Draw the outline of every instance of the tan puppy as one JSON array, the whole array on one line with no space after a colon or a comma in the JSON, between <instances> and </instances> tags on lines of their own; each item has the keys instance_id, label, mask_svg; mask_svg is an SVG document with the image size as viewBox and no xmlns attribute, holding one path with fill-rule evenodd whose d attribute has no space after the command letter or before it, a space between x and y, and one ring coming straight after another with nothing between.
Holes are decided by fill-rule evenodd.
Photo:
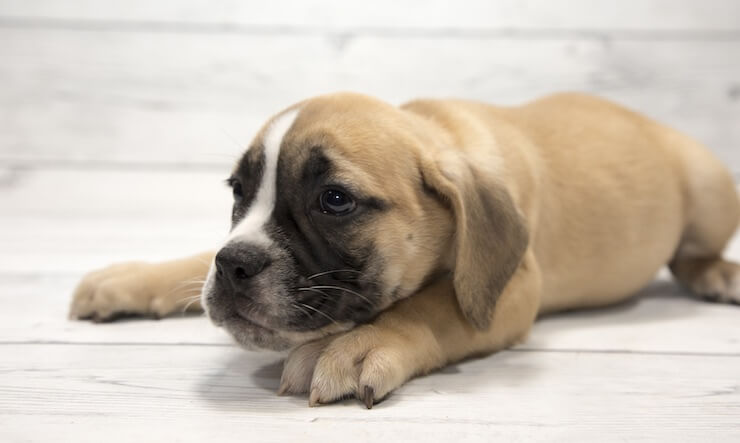
<instances>
[{"instance_id":1,"label":"tan puppy","mask_svg":"<svg viewBox=\"0 0 740 443\"><path fill-rule=\"evenodd\" d=\"M539 313L604 305L625 299L646 284L667 263L679 281L699 296L740 303L740 266L721 259L722 250L737 228L740 206L731 175L708 151L688 137L609 102L578 94L557 94L520 107L496 107L468 101L420 100L397 107L357 94L334 94L304 101L277 115L263 127L228 179L235 196L231 235L219 252L161 264L132 263L113 266L83 278L70 308L72 318L106 320L124 312L162 316L183 308L183 282L206 278L201 303L215 324L225 327L242 346L289 350L279 393L308 393L311 406L353 394L370 406L410 378L471 355L493 352L523 340Z\"/></svg>"}]
</instances>

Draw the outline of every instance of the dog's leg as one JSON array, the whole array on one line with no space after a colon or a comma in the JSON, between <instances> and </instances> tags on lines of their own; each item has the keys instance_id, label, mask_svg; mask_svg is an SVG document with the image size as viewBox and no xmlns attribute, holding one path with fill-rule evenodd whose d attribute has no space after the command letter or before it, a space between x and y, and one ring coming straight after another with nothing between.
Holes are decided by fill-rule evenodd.
<instances>
[{"instance_id":1,"label":"dog's leg","mask_svg":"<svg viewBox=\"0 0 740 443\"><path fill-rule=\"evenodd\" d=\"M74 293L70 309L70 319L91 319L95 321L108 321L123 315L147 315L159 318L177 311L202 311L199 299L201 289L214 254L210 252L188 258L153 264L140 262L120 263L88 274L82 278Z\"/></svg>"},{"instance_id":2,"label":"dog's leg","mask_svg":"<svg viewBox=\"0 0 740 443\"><path fill-rule=\"evenodd\" d=\"M731 177L720 165L704 160L702 172L694 178L694 186L690 191L690 207L688 224L676 254L669 266L678 281L700 297L716 301L740 303L740 265L723 259L721 254L737 228L740 215L740 205L737 192Z\"/></svg>"},{"instance_id":3,"label":"dog's leg","mask_svg":"<svg viewBox=\"0 0 740 443\"><path fill-rule=\"evenodd\" d=\"M280 393L295 393L310 392L309 405L331 402L344 397L354 395L369 407L410 378L433 370L469 356L489 353L509 347L525 337L534 321L538 311L540 286L539 270L530 252L497 302L491 328L486 331L476 330L464 317L456 302L451 281L445 279L396 304L371 323L323 341L307 343L293 350L286 361Z\"/></svg>"},{"instance_id":4,"label":"dog's leg","mask_svg":"<svg viewBox=\"0 0 740 443\"><path fill-rule=\"evenodd\" d=\"M686 258L678 257L671 262L670 268L677 280L695 294L705 300L740 304L740 264L733 262L727 261L718 256L714 256L695 258L690 257Z\"/></svg>"}]
</instances>

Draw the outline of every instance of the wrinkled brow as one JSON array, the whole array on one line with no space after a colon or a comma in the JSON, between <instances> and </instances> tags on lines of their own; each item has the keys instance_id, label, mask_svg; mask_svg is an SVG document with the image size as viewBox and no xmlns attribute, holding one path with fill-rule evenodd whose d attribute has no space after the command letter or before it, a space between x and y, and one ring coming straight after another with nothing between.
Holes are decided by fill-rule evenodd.
<instances>
[{"instance_id":1,"label":"wrinkled brow","mask_svg":"<svg viewBox=\"0 0 740 443\"><path fill-rule=\"evenodd\" d=\"M308 180L320 177L328 173L332 168L332 161L324 154L323 148L316 146L311 148L307 159L304 163L302 175L302 179L304 182Z\"/></svg>"},{"instance_id":2,"label":"wrinkled brow","mask_svg":"<svg viewBox=\"0 0 740 443\"><path fill-rule=\"evenodd\" d=\"M246 179L253 180L258 183L263 171L265 163L264 147L260 145L252 147L245 152L241 158L236 168L228 180L235 179L245 180Z\"/></svg>"}]
</instances>

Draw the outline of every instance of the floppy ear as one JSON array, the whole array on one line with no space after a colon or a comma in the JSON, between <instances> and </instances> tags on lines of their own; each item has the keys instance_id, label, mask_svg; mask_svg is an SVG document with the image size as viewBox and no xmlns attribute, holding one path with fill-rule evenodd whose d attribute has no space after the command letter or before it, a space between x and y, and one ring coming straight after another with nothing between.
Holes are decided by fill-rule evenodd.
<instances>
[{"instance_id":1,"label":"floppy ear","mask_svg":"<svg viewBox=\"0 0 740 443\"><path fill-rule=\"evenodd\" d=\"M426 185L447 201L453 213L456 224L455 244L456 254L453 273L456 296L460 307L467 320L478 329L485 330L489 328L497 299L518 267L528 245L528 234L523 218L517 210L511 196L504 186L471 165L459 154L453 154L437 161L431 160L422 161L422 176Z\"/></svg>"}]
</instances>

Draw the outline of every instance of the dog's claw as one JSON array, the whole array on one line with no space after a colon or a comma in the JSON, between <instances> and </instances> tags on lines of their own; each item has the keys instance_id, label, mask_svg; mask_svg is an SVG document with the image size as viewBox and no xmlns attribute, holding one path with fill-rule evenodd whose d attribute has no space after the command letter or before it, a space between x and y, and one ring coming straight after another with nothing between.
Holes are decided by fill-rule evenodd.
<instances>
[{"instance_id":1,"label":"dog's claw","mask_svg":"<svg viewBox=\"0 0 740 443\"><path fill-rule=\"evenodd\" d=\"M364 403L367 409L372 409L374 401L374 391L373 387L365 385L364 388L363 397Z\"/></svg>"},{"instance_id":2,"label":"dog's claw","mask_svg":"<svg viewBox=\"0 0 740 443\"><path fill-rule=\"evenodd\" d=\"M326 404L350 398L370 409L408 378L413 370L401 356L408 347L413 346L413 340L399 339L395 332L386 332L376 327L364 325L316 345L309 342L292 351L284 367L281 383L287 380L297 380L296 384L290 385L288 392L297 393L309 393L308 404L312 407ZM307 367L295 368L299 364Z\"/></svg>"},{"instance_id":3,"label":"dog's claw","mask_svg":"<svg viewBox=\"0 0 740 443\"><path fill-rule=\"evenodd\" d=\"M286 395L287 391L287 384L284 384L284 383L280 385L277 391L277 395L280 396Z\"/></svg>"},{"instance_id":4,"label":"dog's claw","mask_svg":"<svg viewBox=\"0 0 740 443\"><path fill-rule=\"evenodd\" d=\"M103 316L98 314L94 314L89 317L88 318L94 323L98 324L109 323L110 321L110 317L108 316Z\"/></svg>"},{"instance_id":5,"label":"dog's claw","mask_svg":"<svg viewBox=\"0 0 740 443\"><path fill-rule=\"evenodd\" d=\"M314 407L319 405L319 394L318 390L314 389L310 391L309 402L309 407Z\"/></svg>"}]
</instances>

